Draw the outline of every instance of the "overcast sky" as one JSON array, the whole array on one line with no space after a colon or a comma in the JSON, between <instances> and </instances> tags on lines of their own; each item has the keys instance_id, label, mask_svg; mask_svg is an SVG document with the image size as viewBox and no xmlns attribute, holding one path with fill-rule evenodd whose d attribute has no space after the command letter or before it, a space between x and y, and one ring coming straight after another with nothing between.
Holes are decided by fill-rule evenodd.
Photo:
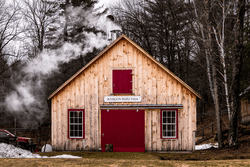
<instances>
[{"instance_id":1,"label":"overcast sky","mask_svg":"<svg viewBox=\"0 0 250 167\"><path fill-rule=\"evenodd\" d=\"M120 0L99 0L99 5L102 6L100 5L105 5L107 7L112 3L119 1Z\"/></svg>"}]
</instances>

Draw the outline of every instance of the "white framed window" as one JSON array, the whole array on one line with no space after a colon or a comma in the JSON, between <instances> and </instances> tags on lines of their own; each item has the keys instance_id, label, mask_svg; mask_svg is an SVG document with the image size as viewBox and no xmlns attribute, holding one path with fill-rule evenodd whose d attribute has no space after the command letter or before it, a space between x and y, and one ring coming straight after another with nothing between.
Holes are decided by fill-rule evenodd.
<instances>
[{"instance_id":1,"label":"white framed window","mask_svg":"<svg viewBox=\"0 0 250 167\"><path fill-rule=\"evenodd\" d=\"M74 138L81 139L85 138L85 132L84 134L85 129L84 116L84 110L82 109L70 109L68 110L69 120L68 118L69 126L69 138Z\"/></svg>"},{"instance_id":2,"label":"white framed window","mask_svg":"<svg viewBox=\"0 0 250 167\"><path fill-rule=\"evenodd\" d=\"M175 109L171 110L167 109L169 110L161 110L161 138L164 139L177 139L178 137L178 110Z\"/></svg>"}]
</instances>

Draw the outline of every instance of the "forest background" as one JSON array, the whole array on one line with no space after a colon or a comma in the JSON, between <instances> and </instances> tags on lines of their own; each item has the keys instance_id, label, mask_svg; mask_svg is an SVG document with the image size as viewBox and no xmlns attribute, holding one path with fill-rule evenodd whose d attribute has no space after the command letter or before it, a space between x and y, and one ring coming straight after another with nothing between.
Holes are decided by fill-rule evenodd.
<instances>
[{"instance_id":1,"label":"forest background","mask_svg":"<svg viewBox=\"0 0 250 167\"><path fill-rule=\"evenodd\" d=\"M244 98L250 98L250 93L246 91L250 85L250 59L249 55L250 49L250 9L249 0L136 0L118 1L105 7L101 6L95 7L98 2L93 0L14 0L10 3L5 0L0 0L0 115L0 119L15 118L20 127L27 128L38 128L44 125L49 125L51 120L47 98L50 94L86 64L110 43L107 39L105 20L108 13L115 16L114 22L121 27L122 32L199 93L202 97L197 104L197 113L205 113L209 111L215 111L219 147L223 147L221 131L221 111L226 110L228 114L229 146L237 146L238 140L238 127L240 123L240 98L245 94Z\"/></svg>"}]
</instances>

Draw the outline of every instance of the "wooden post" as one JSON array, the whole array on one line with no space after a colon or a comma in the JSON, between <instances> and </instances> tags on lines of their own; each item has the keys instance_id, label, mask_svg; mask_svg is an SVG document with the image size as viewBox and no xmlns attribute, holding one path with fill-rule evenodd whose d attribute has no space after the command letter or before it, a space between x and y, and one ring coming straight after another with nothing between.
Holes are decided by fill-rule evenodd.
<instances>
[{"instance_id":1,"label":"wooden post","mask_svg":"<svg viewBox=\"0 0 250 167\"><path fill-rule=\"evenodd\" d=\"M193 131L193 151L195 151L195 133L197 132Z\"/></svg>"},{"instance_id":2,"label":"wooden post","mask_svg":"<svg viewBox=\"0 0 250 167\"><path fill-rule=\"evenodd\" d=\"M182 131L180 132L181 136L181 151L183 147L182 146Z\"/></svg>"},{"instance_id":3,"label":"wooden post","mask_svg":"<svg viewBox=\"0 0 250 167\"><path fill-rule=\"evenodd\" d=\"M39 122L37 129L38 128L37 132L38 138L38 145L41 145L41 126Z\"/></svg>"},{"instance_id":4,"label":"wooden post","mask_svg":"<svg viewBox=\"0 0 250 167\"><path fill-rule=\"evenodd\" d=\"M16 137L16 116L14 119L14 134Z\"/></svg>"},{"instance_id":5,"label":"wooden post","mask_svg":"<svg viewBox=\"0 0 250 167\"><path fill-rule=\"evenodd\" d=\"M213 123L212 125L212 135L213 133Z\"/></svg>"},{"instance_id":6,"label":"wooden post","mask_svg":"<svg viewBox=\"0 0 250 167\"><path fill-rule=\"evenodd\" d=\"M202 130L202 140L204 137L204 127Z\"/></svg>"}]
</instances>

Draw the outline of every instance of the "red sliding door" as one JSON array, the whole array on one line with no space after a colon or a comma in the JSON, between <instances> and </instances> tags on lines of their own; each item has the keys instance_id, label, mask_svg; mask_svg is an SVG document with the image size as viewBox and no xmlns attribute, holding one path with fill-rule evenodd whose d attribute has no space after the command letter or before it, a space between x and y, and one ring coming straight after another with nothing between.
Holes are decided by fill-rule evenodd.
<instances>
[{"instance_id":1,"label":"red sliding door","mask_svg":"<svg viewBox=\"0 0 250 167\"><path fill-rule=\"evenodd\" d=\"M144 110L131 110L119 109L115 109L113 110L102 110L101 113L101 145L103 153L105 150L105 144L113 144L113 151L116 152L145 152L145 127L144 114Z\"/></svg>"}]
</instances>

